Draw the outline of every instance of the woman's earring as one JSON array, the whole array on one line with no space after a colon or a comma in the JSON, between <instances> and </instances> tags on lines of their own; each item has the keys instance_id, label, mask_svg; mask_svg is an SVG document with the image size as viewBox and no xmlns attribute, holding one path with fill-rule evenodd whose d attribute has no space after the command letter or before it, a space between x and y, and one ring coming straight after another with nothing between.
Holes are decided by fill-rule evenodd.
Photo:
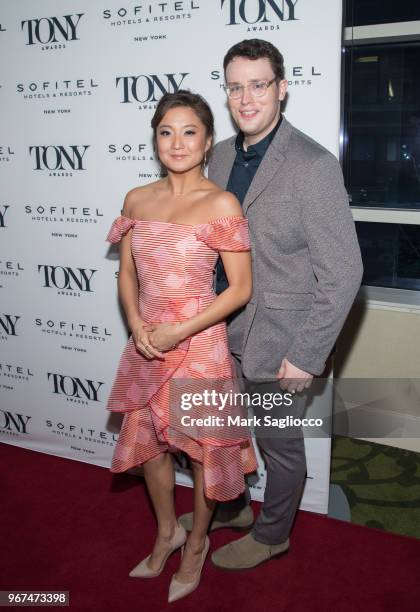
<instances>
[{"instance_id":1,"label":"woman's earring","mask_svg":"<svg viewBox=\"0 0 420 612\"><path fill-rule=\"evenodd\" d=\"M205 151L204 158L204 167L207 163L207 151Z\"/></svg>"}]
</instances>

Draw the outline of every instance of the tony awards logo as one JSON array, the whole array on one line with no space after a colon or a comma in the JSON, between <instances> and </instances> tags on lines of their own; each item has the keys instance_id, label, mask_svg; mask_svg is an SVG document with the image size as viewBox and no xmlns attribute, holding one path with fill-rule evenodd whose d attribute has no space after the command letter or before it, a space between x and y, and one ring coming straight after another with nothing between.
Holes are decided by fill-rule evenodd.
<instances>
[{"instance_id":1,"label":"tony awards logo","mask_svg":"<svg viewBox=\"0 0 420 612\"><path fill-rule=\"evenodd\" d=\"M248 28L248 32L256 29L276 29L273 27L263 27L263 24L269 24L275 21L288 21L297 20L295 9L299 0L221 0L221 7L228 16L228 21L225 25L235 25L242 24L255 25L260 24L262 28Z\"/></svg>"},{"instance_id":2,"label":"tony awards logo","mask_svg":"<svg viewBox=\"0 0 420 612\"><path fill-rule=\"evenodd\" d=\"M138 108L154 108L159 98L166 93L173 93L178 91L189 73L167 73L163 75L149 74L151 75L125 76L116 77L116 88L120 90L121 94L121 103L129 103L138 102L141 106Z\"/></svg>"},{"instance_id":3,"label":"tony awards logo","mask_svg":"<svg viewBox=\"0 0 420 612\"><path fill-rule=\"evenodd\" d=\"M0 409L0 429L2 433L21 434L28 434L28 422L33 417Z\"/></svg>"},{"instance_id":4,"label":"tony awards logo","mask_svg":"<svg viewBox=\"0 0 420 612\"><path fill-rule=\"evenodd\" d=\"M6 215L7 211L10 207L10 205L4 205L0 207L0 228L5 228L6 226Z\"/></svg>"},{"instance_id":5,"label":"tony awards logo","mask_svg":"<svg viewBox=\"0 0 420 612\"><path fill-rule=\"evenodd\" d=\"M21 22L22 29L26 36L26 45L34 45L41 44L43 50L62 48L66 47L65 43L79 40L77 30L81 17L85 14L71 14L60 17L47 17L25 20Z\"/></svg>"},{"instance_id":6,"label":"tony awards logo","mask_svg":"<svg viewBox=\"0 0 420 612\"><path fill-rule=\"evenodd\" d=\"M64 395L68 401L87 404L86 400L98 402L101 401L98 396L99 390L104 383L103 382L57 373L48 372L47 375L48 380L52 382L53 388L52 393L59 395Z\"/></svg>"},{"instance_id":7,"label":"tony awards logo","mask_svg":"<svg viewBox=\"0 0 420 612\"><path fill-rule=\"evenodd\" d=\"M71 145L67 146L61 145L49 145L45 146L29 146L29 155L34 159L35 163L34 170L38 171L49 170L49 176L73 176L73 171L81 171L86 169L83 164L83 158L90 145Z\"/></svg>"},{"instance_id":8,"label":"tony awards logo","mask_svg":"<svg viewBox=\"0 0 420 612\"><path fill-rule=\"evenodd\" d=\"M94 273L98 270L92 269L76 268L74 269L68 266L40 265L38 267L38 271L43 277L44 283L43 287L48 288L57 288L59 295L72 295L80 297L82 293L93 293L92 280Z\"/></svg>"},{"instance_id":9,"label":"tony awards logo","mask_svg":"<svg viewBox=\"0 0 420 612\"><path fill-rule=\"evenodd\" d=\"M7 336L18 336L16 329L17 322L21 317L17 315L13 315L2 313L4 314L0 314L0 338L4 333Z\"/></svg>"}]
</instances>

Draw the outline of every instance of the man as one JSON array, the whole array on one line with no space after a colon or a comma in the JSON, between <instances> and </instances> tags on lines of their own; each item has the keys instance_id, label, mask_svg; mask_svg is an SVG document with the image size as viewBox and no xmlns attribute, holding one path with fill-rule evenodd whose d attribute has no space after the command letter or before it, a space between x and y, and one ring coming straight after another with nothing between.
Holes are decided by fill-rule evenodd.
<instances>
[{"instance_id":1,"label":"man","mask_svg":"<svg viewBox=\"0 0 420 612\"><path fill-rule=\"evenodd\" d=\"M313 376L322 374L326 362L349 311L361 282L362 266L358 242L339 163L329 151L292 126L281 113L280 105L287 91L282 54L270 43L256 38L235 44L223 58L229 110L239 129L238 135L216 144L209 168L209 177L221 187L235 193L241 203L249 223L253 268L253 296L247 305L228 320L229 343L233 355L241 367L245 381L280 379L281 389L298 393L309 387ZM307 472L303 436L261 437L257 440L267 469L267 481L263 505L251 532L213 553L212 562L227 570L253 567L276 555L286 552L289 546L289 536ZM245 528L253 524L252 512L243 497L218 507L211 529L228 527ZM223 270L218 266L218 287L224 289ZM191 529L191 515L184 515L180 520Z\"/></svg>"}]
</instances>

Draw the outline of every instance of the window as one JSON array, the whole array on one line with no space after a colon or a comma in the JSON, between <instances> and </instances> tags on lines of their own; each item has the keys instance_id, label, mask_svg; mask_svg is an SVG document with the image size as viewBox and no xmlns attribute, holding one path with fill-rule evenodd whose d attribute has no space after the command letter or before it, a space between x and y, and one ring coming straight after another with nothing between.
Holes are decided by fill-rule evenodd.
<instances>
[{"instance_id":1,"label":"window","mask_svg":"<svg viewBox=\"0 0 420 612\"><path fill-rule=\"evenodd\" d=\"M352 205L378 207L420 208L420 80L419 76L420 56L420 43L352 46L346 53L345 114L345 136L347 147L344 163L344 170Z\"/></svg>"},{"instance_id":2,"label":"window","mask_svg":"<svg viewBox=\"0 0 420 612\"><path fill-rule=\"evenodd\" d=\"M420 20L420 0L346 0L346 17L345 21L347 27L376 24L403 22L416 20Z\"/></svg>"},{"instance_id":3,"label":"window","mask_svg":"<svg viewBox=\"0 0 420 612\"><path fill-rule=\"evenodd\" d=\"M420 226L384 223L355 222L364 263L364 284L374 286L398 288L403 289L420 290Z\"/></svg>"},{"instance_id":4,"label":"window","mask_svg":"<svg viewBox=\"0 0 420 612\"><path fill-rule=\"evenodd\" d=\"M344 101L342 135L342 158L344 175L361 248L365 271L363 284L373 287L385 287L400 290L402 303L405 290L410 289L420 296L420 29L420 1L351 0L347 2L344 65ZM409 23L397 23L404 20Z\"/></svg>"}]
</instances>

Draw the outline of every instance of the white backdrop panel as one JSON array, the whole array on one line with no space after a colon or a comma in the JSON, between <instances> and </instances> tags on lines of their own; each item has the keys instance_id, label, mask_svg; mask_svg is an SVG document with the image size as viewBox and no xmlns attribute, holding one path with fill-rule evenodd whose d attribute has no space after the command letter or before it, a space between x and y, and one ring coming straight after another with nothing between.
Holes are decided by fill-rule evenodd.
<instances>
[{"instance_id":1,"label":"white backdrop panel","mask_svg":"<svg viewBox=\"0 0 420 612\"><path fill-rule=\"evenodd\" d=\"M258 37L272 41L284 53L289 90L285 113L289 120L338 156L340 75L341 3L332 0L194 0L130 2L22 0L18 3L3 2L0 8L0 51L2 56L0 138L0 260L0 441L108 467L122 418L105 412L104 406L127 334L117 296L118 251L104 242L111 222L120 212L125 193L134 186L156 179L159 172L152 149L150 121L161 92L182 87L201 93L209 102L216 116L217 141L234 133L223 90L222 60L227 49L240 39ZM330 451L330 440L307 440L308 477L301 508L320 512L327 512ZM262 463L251 492L255 499L262 499L266 475ZM320 400L331 407L332 398L327 392ZM179 473L179 482L190 484L189 475Z\"/></svg>"}]
</instances>

